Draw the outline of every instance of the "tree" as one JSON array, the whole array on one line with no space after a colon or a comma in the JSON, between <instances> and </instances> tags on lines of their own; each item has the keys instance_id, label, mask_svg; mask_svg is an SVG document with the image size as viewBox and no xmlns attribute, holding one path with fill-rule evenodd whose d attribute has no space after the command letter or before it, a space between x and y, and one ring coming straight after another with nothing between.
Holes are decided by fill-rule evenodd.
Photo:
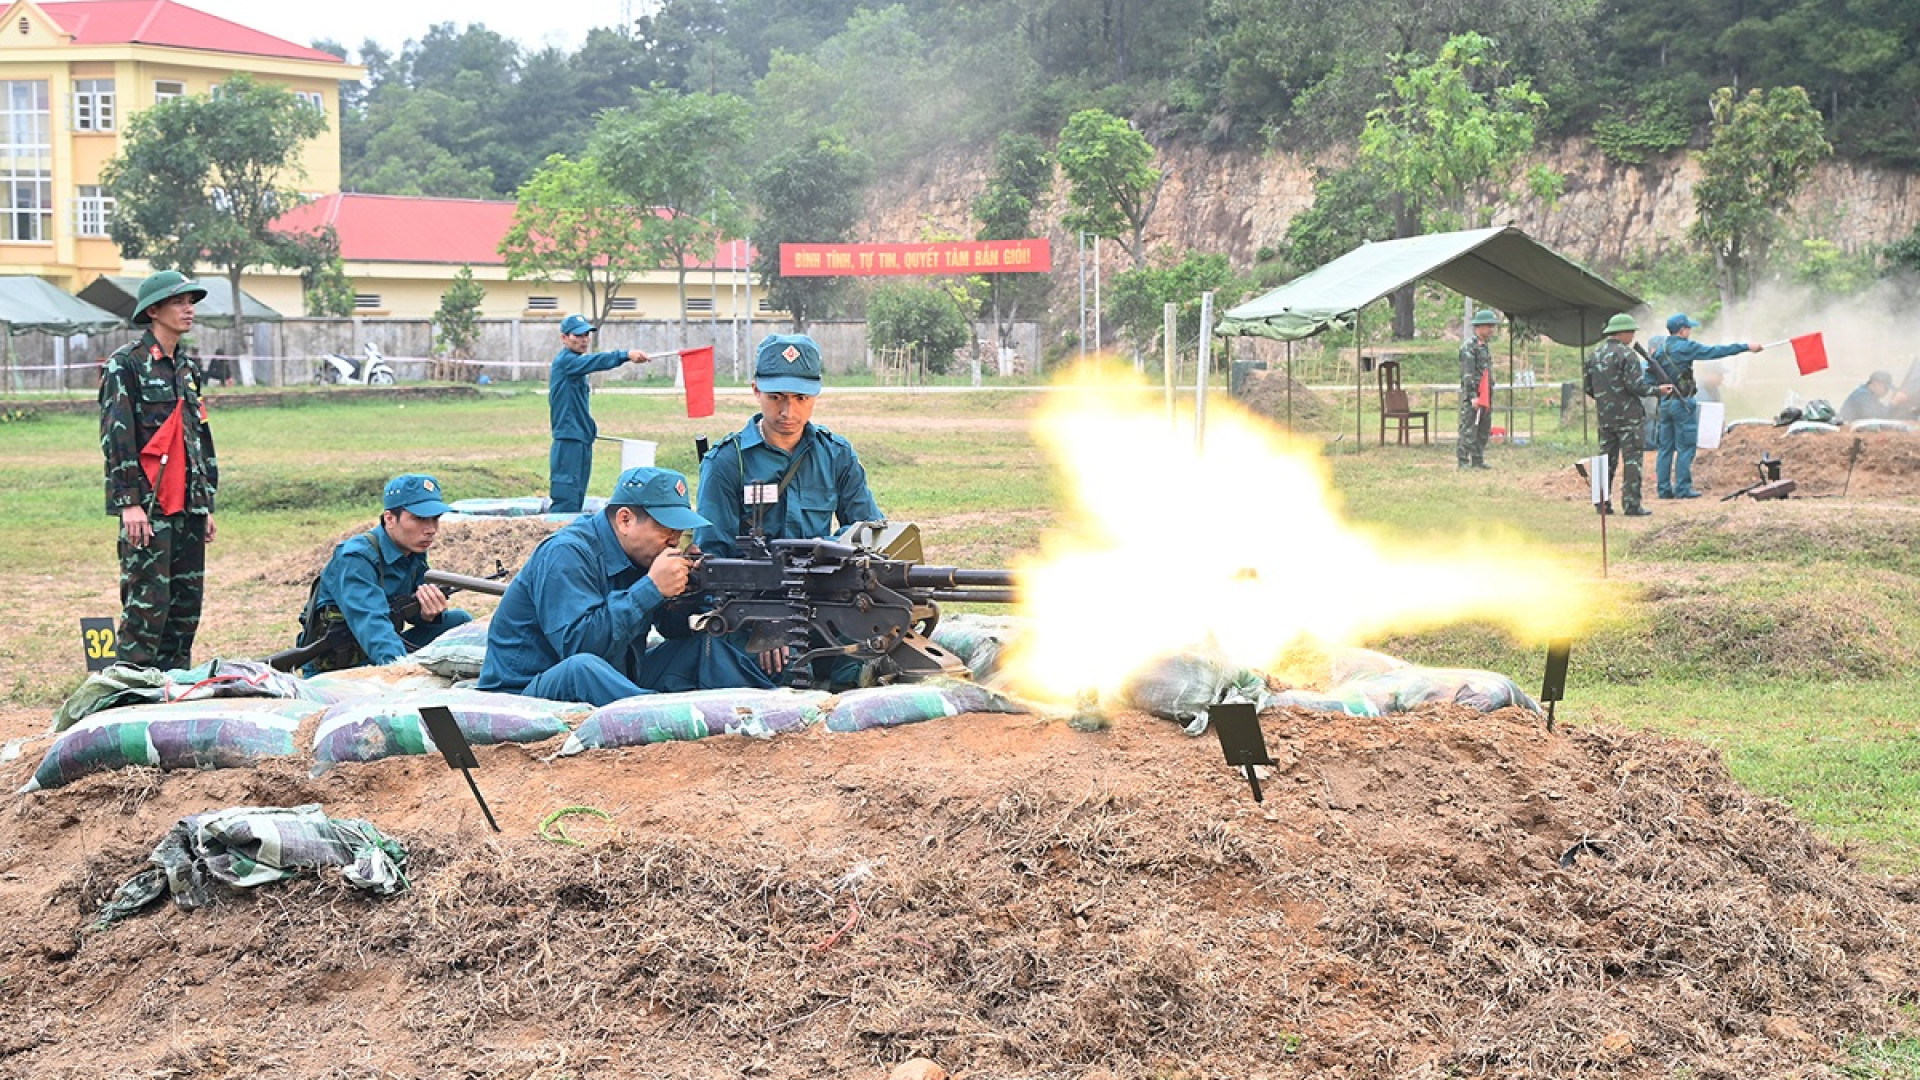
<instances>
[{"instance_id":1,"label":"tree","mask_svg":"<svg viewBox=\"0 0 1920 1080\"><path fill-rule=\"evenodd\" d=\"M210 95L173 98L131 116L119 152L102 170L102 183L116 203L110 231L123 256L190 274L201 261L223 268L235 298L241 296L240 279L247 268L264 265L301 266L310 256L312 238L274 231L273 222L302 199L289 181L305 175L298 161L304 144L327 130L326 114L304 104L283 86L258 83L246 74L236 74ZM235 311L235 343L244 342L244 318Z\"/></svg>"},{"instance_id":2,"label":"tree","mask_svg":"<svg viewBox=\"0 0 1920 1080\"><path fill-rule=\"evenodd\" d=\"M952 291L935 285L916 282L889 283L876 289L868 304L868 325L873 342L878 346L910 349L932 373L945 374L951 366L955 353L969 343L972 336L968 321Z\"/></svg>"},{"instance_id":3,"label":"tree","mask_svg":"<svg viewBox=\"0 0 1920 1080\"><path fill-rule=\"evenodd\" d=\"M772 156L758 172L752 185L759 218L753 233L754 247L753 270L762 284L769 307L791 313L793 332L802 332L808 318L820 318L831 312L844 290L844 277L783 277L780 272L780 243L824 243L848 241L861 213L862 196L869 176L869 161L833 135L823 134Z\"/></svg>"},{"instance_id":4,"label":"tree","mask_svg":"<svg viewBox=\"0 0 1920 1080\"><path fill-rule=\"evenodd\" d=\"M478 320L486 291L475 279L470 265L463 265L442 295L439 306L432 318L432 323L439 348L448 356L458 359L470 359L479 336Z\"/></svg>"},{"instance_id":5,"label":"tree","mask_svg":"<svg viewBox=\"0 0 1920 1080\"><path fill-rule=\"evenodd\" d=\"M671 266L676 274L679 301L678 344L686 345L686 277L691 261L715 258L722 236L740 234L745 216L740 194L747 175L741 157L748 135L746 102L734 96L655 90L638 92L632 108L602 113L591 147L611 185L627 205L647 208L640 221L641 238L655 266Z\"/></svg>"},{"instance_id":6,"label":"tree","mask_svg":"<svg viewBox=\"0 0 1920 1080\"><path fill-rule=\"evenodd\" d=\"M1526 79L1505 82L1505 65L1493 59L1494 42L1470 31L1450 38L1432 62L1414 54L1396 58L1399 69L1383 102L1368 115L1359 143L1359 162L1389 194L1397 238L1415 236L1432 227L1458 227L1468 193L1477 191L1490 200L1505 198L1521 158L1533 147L1536 124L1547 104ZM1394 331L1397 337L1412 337L1413 299L1411 287L1394 294ZM1550 192L1557 177L1537 170L1529 179L1537 194Z\"/></svg>"},{"instance_id":7,"label":"tree","mask_svg":"<svg viewBox=\"0 0 1920 1080\"><path fill-rule=\"evenodd\" d=\"M1151 166L1155 150L1132 124L1101 109L1086 109L1074 114L1060 133L1055 155L1069 186L1070 211L1061 219L1065 228L1119 241L1139 268L1147 259L1142 237L1165 182L1165 174Z\"/></svg>"},{"instance_id":8,"label":"tree","mask_svg":"<svg viewBox=\"0 0 1920 1080\"><path fill-rule=\"evenodd\" d=\"M585 284L596 323L604 318L621 286L653 266L642 231L646 210L625 201L595 159L574 160L555 153L521 188L510 227L499 246L512 279Z\"/></svg>"},{"instance_id":9,"label":"tree","mask_svg":"<svg viewBox=\"0 0 1920 1080\"><path fill-rule=\"evenodd\" d=\"M1715 257L1716 278L1723 304L1745 297L1778 232L1779 219L1809 176L1816 161L1833 152L1824 135L1822 121L1803 88L1795 86L1752 91L1738 99L1730 87L1717 90L1710 101L1713 134L1707 149L1698 156L1703 175L1694 190L1697 217L1691 231L1695 238L1711 246Z\"/></svg>"},{"instance_id":10,"label":"tree","mask_svg":"<svg viewBox=\"0 0 1920 1080\"><path fill-rule=\"evenodd\" d=\"M1003 132L996 146L994 170L972 208L979 225L977 240L1019 240L1031 236L1033 216L1042 206L1052 180L1052 164L1041 141L1031 134ZM995 273L990 275L992 318L1001 342L1010 337L1021 305L1026 299L1043 297L1049 275Z\"/></svg>"},{"instance_id":11,"label":"tree","mask_svg":"<svg viewBox=\"0 0 1920 1080\"><path fill-rule=\"evenodd\" d=\"M1215 311L1223 310L1238 300L1242 289L1223 253L1190 251L1175 262L1169 249L1158 254L1152 264L1115 275L1108 295L1107 309L1112 322L1130 336L1137 348L1151 351L1164 330L1164 309L1167 302L1176 304L1177 325L1188 328L1189 335L1197 333L1202 292L1216 292Z\"/></svg>"}]
</instances>

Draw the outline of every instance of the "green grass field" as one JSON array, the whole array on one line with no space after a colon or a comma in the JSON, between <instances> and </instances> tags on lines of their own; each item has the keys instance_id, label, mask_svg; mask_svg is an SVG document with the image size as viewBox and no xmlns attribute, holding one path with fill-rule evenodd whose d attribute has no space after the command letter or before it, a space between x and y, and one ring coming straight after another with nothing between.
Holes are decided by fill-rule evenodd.
<instances>
[{"instance_id":1,"label":"green grass field","mask_svg":"<svg viewBox=\"0 0 1920 1080\"><path fill-rule=\"evenodd\" d=\"M1611 578L1601 582L1596 521L1566 467L1582 450L1578 434L1542 433L1525 447L1493 447L1493 473L1457 473L1450 446L1353 450L1349 434L1325 455L1350 516L1400 537L1443 536L1492 524L1592 566L1595 626L1576 643L1562 722L1640 727L1706 741L1723 749L1735 774L1755 790L1781 798L1870 867L1903 874L1920 865L1920 601L1910 584L1920 561L1911 544L1862 533L1858 543L1836 543L1833 528L1812 529L1836 504L1781 504L1762 529L1715 526L1758 505L1663 507L1650 523L1614 529ZM284 408L214 408L223 480L215 560L258 563L310 554L318 541L373 518L381 483L395 471L432 470L454 496L542 493L547 449L546 398L517 389L478 398L401 403L375 393ZM1035 545L1061 501L1054 472L1026 429L1041 393L865 394L849 390L822 398L816 419L855 441L890 517L921 522L930 560L998 566ZM104 514L94 418L33 412L0 422L0 473L11 497L0 539L0 585L56 609L0 648L0 662L72 652L61 596L112 594L112 525ZM661 465L695 474L694 437L718 438L746 420L749 399L721 397L721 416L690 422L674 398L606 395L594 399L602 433L656 440ZM1373 643L1415 661L1492 668L1537 688L1543 652L1477 623ZM0 684L11 707L52 707L79 677L9 677ZM244 611L266 637L290 625L291 611ZM1201 551L1207 527L1169 529L1169 541ZM603 491L618 470L611 445L599 459L594 490ZM1699 522L1683 535L1655 532L1684 511Z\"/></svg>"}]
</instances>

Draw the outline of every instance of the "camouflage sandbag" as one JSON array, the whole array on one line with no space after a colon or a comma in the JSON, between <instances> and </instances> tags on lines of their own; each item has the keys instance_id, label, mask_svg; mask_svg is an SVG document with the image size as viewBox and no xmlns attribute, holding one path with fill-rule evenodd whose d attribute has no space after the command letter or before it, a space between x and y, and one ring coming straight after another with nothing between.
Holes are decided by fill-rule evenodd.
<instances>
[{"instance_id":1,"label":"camouflage sandbag","mask_svg":"<svg viewBox=\"0 0 1920 1080\"><path fill-rule=\"evenodd\" d=\"M313 739L313 774L318 775L342 761L368 762L392 756L439 753L419 713L427 706L446 706L469 742L478 745L512 742L532 744L569 733L569 723L584 719L592 708L588 705L476 690L431 689L396 693L370 699L346 701L327 708Z\"/></svg>"},{"instance_id":2,"label":"camouflage sandbag","mask_svg":"<svg viewBox=\"0 0 1920 1080\"><path fill-rule=\"evenodd\" d=\"M1407 661L1378 651L1362 648L1339 648L1328 651L1328 683L1337 684L1410 666Z\"/></svg>"},{"instance_id":3,"label":"camouflage sandbag","mask_svg":"<svg viewBox=\"0 0 1920 1080\"><path fill-rule=\"evenodd\" d=\"M310 695L330 704L371 700L400 692L449 688L453 681L404 659L388 665L370 665L326 672L304 680Z\"/></svg>"},{"instance_id":4,"label":"camouflage sandbag","mask_svg":"<svg viewBox=\"0 0 1920 1080\"><path fill-rule=\"evenodd\" d=\"M437 675L454 680L476 678L485 659L489 619L476 619L449 630L404 658L403 662L416 664Z\"/></svg>"},{"instance_id":5,"label":"camouflage sandbag","mask_svg":"<svg viewBox=\"0 0 1920 1080\"><path fill-rule=\"evenodd\" d=\"M578 725L559 753L563 756L590 750L699 739L716 734L734 734L765 738L817 724L826 692L785 689L762 690L741 688L644 695L623 699L598 708Z\"/></svg>"},{"instance_id":6,"label":"camouflage sandbag","mask_svg":"<svg viewBox=\"0 0 1920 1080\"><path fill-rule=\"evenodd\" d=\"M1471 669L1431 668L1409 665L1347 682L1333 688L1330 693L1339 696L1357 696L1369 701L1382 715L1407 711L1430 702L1450 702L1466 705L1482 712L1490 712L1513 704L1541 714L1541 707L1509 677L1495 672Z\"/></svg>"},{"instance_id":7,"label":"camouflage sandbag","mask_svg":"<svg viewBox=\"0 0 1920 1080\"><path fill-rule=\"evenodd\" d=\"M213 659L195 667L165 671L118 663L88 675L54 715L51 731L65 731L83 718L100 711L132 705L231 697L323 700L306 688L303 680L258 661Z\"/></svg>"},{"instance_id":8,"label":"camouflage sandbag","mask_svg":"<svg viewBox=\"0 0 1920 1080\"><path fill-rule=\"evenodd\" d=\"M1358 717L1378 717L1380 713L1372 701L1357 693L1326 693L1301 689L1268 692L1259 703L1260 710L1294 707L1320 712L1341 714Z\"/></svg>"},{"instance_id":9,"label":"camouflage sandbag","mask_svg":"<svg viewBox=\"0 0 1920 1080\"><path fill-rule=\"evenodd\" d=\"M942 618L931 636L933 642L958 657L976 681L989 681L998 673L1005 648L1024 630L1024 621L1016 617L973 614L959 614Z\"/></svg>"},{"instance_id":10,"label":"camouflage sandbag","mask_svg":"<svg viewBox=\"0 0 1920 1080\"><path fill-rule=\"evenodd\" d=\"M1207 710L1216 703L1243 702L1259 705L1267 692L1263 675L1233 663L1217 649L1204 647L1187 652L1163 656L1135 673L1122 688L1119 698L1123 705L1184 724L1187 735L1202 735L1208 727Z\"/></svg>"},{"instance_id":11,"label":"camouflage sandbag","mask_svg":"<svg viewBox=\"0 0 1920 1080\"><path fill-rule=\"evenodd\" d=\"M926 681L850 690L836 695L823 706L828 731L847 732L897 726L970 713L1025 713L1033 710L1011 697L971 681L950 679L931 679Z\"/></svg>"},{"instance_id":12,"label":"camouflage sandbag","mask_svg":"<svg viewBox=\"0 0 1920 1080\"><path fill-rule=\"evenodd\" d=\"M362 819L329 819L316 804L287 808L240 807L189 816L176 824L148 857L153 867L133 876L104 904L93 928L99 929L140 910L167 894L181 907L191 909L210 903L217 887L233 890L254 887L333 867L340 868L342 878L353 887L386 897L407 889L405 847Z\"/></svg>"},{"instance_id":13,"label":"camouflage sandbag","mask_svg":"<svg viewBox=\"0 0 1920 1080\"><path fill-rule=\"evenodd\" d=\"M51 746L23 792L56 788L88 774L138 765L170 770L248 767L266 758L292 756L296 751L294 734L301 724L327 709L319 702L279 699L213 699L131 706L97 712L65 731Z\"/></svg>"}]
</instances>

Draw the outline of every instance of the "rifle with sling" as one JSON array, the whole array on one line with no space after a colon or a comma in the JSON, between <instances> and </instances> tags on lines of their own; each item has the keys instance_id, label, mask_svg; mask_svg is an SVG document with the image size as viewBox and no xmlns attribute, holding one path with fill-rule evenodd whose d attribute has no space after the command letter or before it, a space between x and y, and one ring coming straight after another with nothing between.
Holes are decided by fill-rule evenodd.
<instances>
[{"instance_id":1,"label":"rifle with sling","mask_svg":"<svg viewBox=\"0 0 1920 1080\"><path fill-rule=\"evenodd\" d=\"M346 620L333 608L333 618L315 611L315 621L324 622L325 628L311 640L266 657L266 663L279 671L297 671L313 663L322 671L356 666L365 662L365 655ZM496 571L485 578L428 569L422 583L438 586L446 596L465 590L497 596L504 595L509 571L496 559ZM419 617L420 606L417 596L410 594L390 601L389 616L397 633ZM314 631L310 626L302 629L303 640Z\"/></svg>"}]
</instances>

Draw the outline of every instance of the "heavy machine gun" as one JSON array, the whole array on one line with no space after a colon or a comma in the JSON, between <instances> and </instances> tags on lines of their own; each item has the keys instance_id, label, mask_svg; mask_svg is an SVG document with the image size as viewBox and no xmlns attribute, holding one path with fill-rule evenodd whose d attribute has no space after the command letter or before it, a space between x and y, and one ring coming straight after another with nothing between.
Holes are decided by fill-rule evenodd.
<instances>
[{"instance_id":1,"label":"heavy machine gun","mask_svg":"<svg viewBox=\"0 0 1920 1080\"><path fill-rule=\"evenodd\" d=\"M943 602L1005 604L1015 602L1015 581L1012 571L923 566L917 526L910 523L879 525L861 523L840 540L769 540L762 536L744 536L735 541L742 558L702 557L692 569L688 593L704 597L704 610L690 619L694 629L718 636L745 632L747 652L787 648L791 685L810 686L812 661L840 656L874 661L878 681L917 680L936 675L967 677L966 664L931 640Z\"/></svg>"}]
</instances>

